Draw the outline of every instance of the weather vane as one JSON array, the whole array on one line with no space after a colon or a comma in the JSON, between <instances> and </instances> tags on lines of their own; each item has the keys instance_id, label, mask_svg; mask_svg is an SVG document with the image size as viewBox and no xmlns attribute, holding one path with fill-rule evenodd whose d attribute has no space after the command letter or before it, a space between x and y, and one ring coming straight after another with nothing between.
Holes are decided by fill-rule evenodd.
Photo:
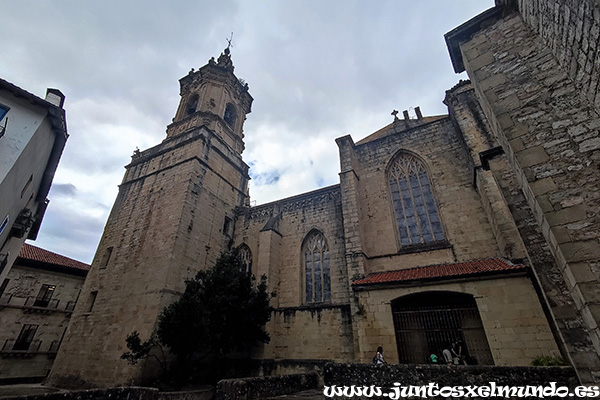
<instances>
[{"instance_id":1,"label":"weather vane","mask_svg":"<svg viewBox=\"0 0 600 400\"><path fill-rule=\"evenodd\" d=\"M231 48L232 46L233 48L231 41L232 43L233 33L232 31L231 34L231 35L229 39L226 38L226 39L228 43L227 49Z\"/></svg>"}]
</instances>

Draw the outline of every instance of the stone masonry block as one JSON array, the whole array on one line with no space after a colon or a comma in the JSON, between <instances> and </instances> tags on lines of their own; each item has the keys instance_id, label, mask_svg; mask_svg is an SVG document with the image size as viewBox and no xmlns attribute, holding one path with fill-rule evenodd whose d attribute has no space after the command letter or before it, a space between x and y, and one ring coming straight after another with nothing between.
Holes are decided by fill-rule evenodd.
<instances>
[{"instance_id":1,"label":"stone masonry block","mask_svg":"<svg viewBox=\"0 0 600 400\"><path fill-rule=\"evenodd\" d=\"M600 246L597 241L591 240L590 241L574 242L561 244L560 247L565 258L567 262L574 262L600 258Z\"/></svg>"},{"instance_id":2,"label":"stone masonry block","mask_svg":"<svg viewBox=\"0 0 600 400\"><path fill-rule=\"evenodd\" d=\"M531 166L545 162L549 160L549 157L545 150L542 146L537 146L532 148L531 148L515 153L518 161L523 168Z\"/></svg>"},{"instance_id":3,"label":"stone masonry block","mask_svg":"<svg viewBox=\"0 0 600 400\"><path fill-rule=\"evenodd\" d=\"M558 187L552 178L548 177L548 178L541 179L533 182L530 185L533 192L536 197L540 195L546 194L546 193L555 191Z\"/></svg>"},{"instance_id":4,"label":"stone masonry block","mask_svg":"<svg viewBox=\"0 0 600 400\"><path fill-rule=\"evenodd\" d=\"M586 218L586 205L577 205L572 207L562 209L558 211L547 213L546 216L548 223L552 226L562 225L579 221L584 221Z\"/></svg>"}]
</instances>

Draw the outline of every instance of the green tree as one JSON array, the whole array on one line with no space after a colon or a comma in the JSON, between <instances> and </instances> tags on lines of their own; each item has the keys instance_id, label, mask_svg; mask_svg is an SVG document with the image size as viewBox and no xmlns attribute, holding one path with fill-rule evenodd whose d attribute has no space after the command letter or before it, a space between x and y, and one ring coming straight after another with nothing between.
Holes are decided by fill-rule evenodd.
<instances>
[{"instance_id":1,"label":"green tree","mask_svg":"<svg viewBox=\"0 0 600 400\"><path fill-rule=\"evenodd\" d=\"M135 365L139 360L149 358L154 358L160 365L164 373L167 372L167 367L166 358L163 349L163 347L157 338L155 333L152 334L149 340L143 342L139 336L139 332L135 331L126 337L126 344L129 351L121 355L121 359L127 360L130 364ZM160 351L160 357L154 353L155 348Z\"/></svg>"},{"instance_id":2,"label":"green tree","mask_svg":"<svg viewBox=\"0 0 600 400\"><path fill-rule=\"evenodd\" d=\"M246 272L237 252L228 252L221 255L214 266L210 269L198 272L194 279L187 280L185 291L179 299L164 309L159 317L156 335L146 342L141 342L136 331L128 336L127 344L130 351L121 357L133 363L140 359L149 357L154 347L161 344L167 347L178 357L180 370L187 368L192 358L200 359L209 355L222 356L233 351L241 351L249 346L259 343L268 343L270 338L264 327L270 316L271 308L268 303L274 295L267 292L267 279L263 275L258 283L251 274Z\"/></svg>"}]
</instances>

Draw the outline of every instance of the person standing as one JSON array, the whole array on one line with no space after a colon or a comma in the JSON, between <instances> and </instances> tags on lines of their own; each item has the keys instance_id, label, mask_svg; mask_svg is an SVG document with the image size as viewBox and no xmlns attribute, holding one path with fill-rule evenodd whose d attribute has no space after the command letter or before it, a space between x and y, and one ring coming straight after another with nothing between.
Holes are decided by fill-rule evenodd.
<instances>
[{"instance_id":1,"label":"person standing","mask_svg":"<svg viewBox=\"0 0 600 400\"><path fill-rule=\"evenodd\" d=\"M382 346L378 346L375 358L375 364L380 365L386 364L383 354L383 350Z\"/></svg>"},{"instance_id":2,"label":"person standing","mask_svg":"<svg viewBox=\"0 0 600 400\"><path fill-rule=\"evenodd\" d=\"M462 341L459 339L455 342L454 342L451 349L452 353L453 361L455 365L463 364L465 365L467 364L465 358L463 354L463 345Z\"/></svg>"},{"instance_id":3,"label":"person standing","mask_svg":"<svg viewBox=\"0 0 600 400\"><path fill-rule=\"evenodd\" d=\"M452 345L450 343L443 351L442 353L445 361L447 365L452 365L453 363L453 359L451 349Z\"/></svg>"}]
</instances>

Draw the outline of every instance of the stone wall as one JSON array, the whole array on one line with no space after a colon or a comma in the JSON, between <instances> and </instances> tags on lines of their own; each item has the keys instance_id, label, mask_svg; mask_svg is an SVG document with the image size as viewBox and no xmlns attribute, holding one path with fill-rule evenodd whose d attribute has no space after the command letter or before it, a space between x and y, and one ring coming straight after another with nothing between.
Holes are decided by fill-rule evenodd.
<instances>
[{"instance_id":1,"label":"stone wall","mask_svg":"<svg viewBox=\"0 0 600 400\"><path fill-rule=\"evenodd\" d=\"M254 356L281 359L322 359L351 361L353 357L351 319L349 307L349 285L345 268L342 218L339 186L335 185L268 204L242 210L236 222L235 247L246 243L252 254L252 271L256 276L267 275L269 288L278 295L270 301L275 308L266 329L271 334L271 342L263 347ZM331 288L331 301L315 304L306 303L302 246L307 235L314 230L321 232L327 241L329 252Z\"/></svg>"},{"instance_id":2,"label":"stone wall","mask_svg":"<svg viewBox=\"0 0 600 400\"><path fill-rule=\"evenodd\" d=\"M576 84L582 95L600 111L600 104L600 7L597 1L589 0L577 1L555 0L518 0L518 8L523 19L542 39L552 51L563 70L567 71L570 77Z\"/></svg>"},{"instance_id":3,"label":"stone wall","mask_svg":"<svg viewBox=\"0 0 600 400\"><path fill-rule=\"evenodd\" d=\"M388 135L373 139L367 138L355 144L348 138L339 139L340 155L343 168L349 168L357 178L354 188L347 188L342 180L342 195L355 196L356 224L352 219L344 225L346 238L357 236L351 230L356 230L359 238L353 244L365 257L363 274L374 272L477 259L497 256L499 252L486 215L483 209L479 195L472 185L472 171L469 167L469 158L450 119L441 117L431 122L425 120L407 129L400 123L398 127L390 126ZM427 170L448 246L429 249L425 246L405 252L400 245L389 185L388 167L398 152L413 154L423 162Z\"/></svg>"},{"instance_id":4,"label":"stone wall","mask_svg":"<svg viewBox=\"0 0 600 400\"><path fill-rule=\"evenodd\" d=\"M326 364L324 372L324 379L325 387L354 385L361 386L379 385L384 393L392 391L387 389L394 387L394 383L399 383L403 385L427 385L435 382L439 387L446 386L488 385L493 381L498 385L547 385L551 382L556 382L556 386L566 386L573 388L578 385L576 374L571 367L500 367L466 366L424 365L417 366L403 365L384 365L380 366L361 364Z\"/></svg>"},{"instance_id":5,"label":"stone wall","mask_svg":"<svg viewBox=\"0 0 600 400\"><path fill-rule=\"evenodd\" d=\"M397 288L371 290L358 293L360 303L364 311L363 315L355 320L362 333L360 351L357 362L370 362L378 346L383 346L388 363L398 363L395 329L392 314L391 301L401 296L416 293L432 291L449 291L472 294L475 298L490 349L495 365L522 366L529 365L534 358L546 355L559 355L560 353L528 276L512 277L462 282L421 284Z\"/></svg>"},{"instance_id":6,"label":"stone wall","mask_svg":"<svg viewBox=\"0 0 600 400\"><path fill-rule=\"evenodd\" d=\"M263 357L283 359L324 359L334 361L354 361L352 326L352 318L349 305L342 306L330 305L316 305L299 307L281 308L275 309L272 314L271 320L267 325L267 330L271 336L271 342L264 347Z\"/></svg>"},{"instance_id":7,"label":"stone wall","mask_svg":"<svg viewBox=\"0 0 600 400\"><path fill-rule=\"evenodd\" d=\"M510 13L510 9L498 8L485 13L451 32L450 48L455 66L462 64L470 76L487 119L505 154L492 169L494 177L502 189L527 250L529 263L533 266L571 358L582 380L593 381L600 379L599 286L600 240L600 179L598 150L600 146L600 117L598 110L582 88L587 85L584 71L590 64L586 60L584 67L565 68L567 58L581 65L584 44L583 31L592 32L591 16L596 20L598 6L591 7L591 1L581 0L568 3L523 1L519 3L529 26L518 13ZM571 5L577 9L577 18L573 17L575 39L583 47L565 58L556 58L567 46L559 45L558 37L570 43L571 22L562 24ZM460 45L460 55L453 51L452 40ZM551 32L563 24L565 28L560 35ZM530 25L542 32L542 36L531 30ZM583 18L585 9L590 12Z\"/></svg>"},{"instance_id":8,"label":"stone wall","mask_svg":"<svg viewBox=\"0 0 600 400\"><path fill-rule=\"evenodd\" d=\"M153 388L135 387L123 387L121 388L115 388L97 389L81 391L65 392L53 393L37 395L31 395L11 397L3 397L4 400L103 400L109 398L113 400L156 400L160 399L158 389Z\"/></svg>"},{"instance_id":9,"label":"stone wall","mask_svg":"<svg viewBox=\"0 0 600 400\"><path fill-rule=\"evenodd\" d=\"M82 291L81 297L49 378L50 384L67 387L93 387L107 385L127 384L140 381L143 373L153 374L150 364L145 370L142 362L133 367L119 358L125 350L125 338L131 332L138 331L143 340L148 339L155 326L158 315L164 307L173 302L184 289L185 279L193 277L198 270L212 266L231 241L232 232L224 232L226 216L233 220L235 207L245 204L247 169L240 156L229 149L211 132L202 128L164 141L160 145L135 155L129 165L88 276Z\"/></svg>"},{"instance_id":10,"label":"stone wall","mask_svg":"<svg viewBox=\"0 0 600 400\"><path fill-rule=\"evenodd\" d=\"M235 379L222 380L217 384L215 400L241 400L265 398L290 394L310 389L315 389L319 387L319 375L316 373L309 373L305 374L301 374Z\"/></svg>"},{"instance_id":11,"label":"stone wall","mask_svg":"<svg viewBox=\"0 0 600 400\"><path fill-rule=\"evenodd\" d=\"M278 294L272 301L273 307L296 307L306 303L304 293L304 267L302 263L302 247L304 240L311 231L316 230L323 234L327 242L329 250L331 285L331 304L348 304L349 288L344 262L343 226L341 211L341 196L339 190L339 184L278 201L243 210L236 223L235 247L245 243L251 250L253 261L253 272L256 276L267 275L270 289Z\"/></svg>"}]
</instances>

